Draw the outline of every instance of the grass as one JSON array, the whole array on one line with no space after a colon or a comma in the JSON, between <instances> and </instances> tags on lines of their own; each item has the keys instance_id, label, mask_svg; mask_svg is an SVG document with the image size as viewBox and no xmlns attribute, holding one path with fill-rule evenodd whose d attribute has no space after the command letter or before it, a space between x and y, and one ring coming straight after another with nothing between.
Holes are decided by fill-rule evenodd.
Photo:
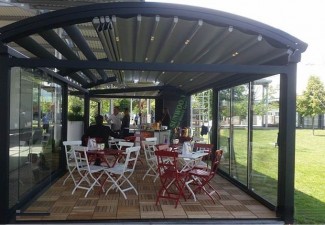
<instances>
[{"instance_id":1,"label":"grass","mask_svg":"<svg viewBox=\"0 0 325 225\"><path fill-rule=\"evenodd\" d=\"M311 130L306 130L296 129L295 184L295 221L299 224L306 224L325 223L325 159L324 155L325 151L325 130L316 130L314 136ZM278 131L275 129L267 129L263 130L253 130L252 171L255 175L250 178L252 187L256 193L264 197L274 204L276 204L277 170L277 149L274 145ZM247 131L244 129L239 129L234 131L235 136L234 140L235 160L232 167L237 169L235 173L232 168L231 175L236 177L239 181L246 183L246 167L247 147L246 143ZM221 137L221 146L227 146L227 134ZM220 132L225 134L229 130L223 130ZM226 166L223 169L227 170L230 168ZM225 158L227 159L228 155L226 151Z\"/></svg>"},{"instance_id":2,"label":"grass","mask_svg":"<svg viewBox=\"0 0 325 225\"><path fill-rule=\"evenodd\" d=\"M312 134L312 130L296 130L296 147L295 190L295 212L296 210L295 218L298 223L325 223L325 156L325 130L316 130L314 135Z\"/></svg>"}]
</instances>

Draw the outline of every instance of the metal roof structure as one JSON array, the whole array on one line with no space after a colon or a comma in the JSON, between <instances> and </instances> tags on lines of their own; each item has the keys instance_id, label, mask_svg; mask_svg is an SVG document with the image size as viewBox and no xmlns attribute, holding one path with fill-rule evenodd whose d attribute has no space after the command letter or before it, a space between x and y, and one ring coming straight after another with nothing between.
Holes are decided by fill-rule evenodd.
<instances>
[{"instance_id":1,"label":"metal roof structure","mask_svg":"<svg viewBox=\"0 0 325 225\"><path fill-rule=\"evenodd\" d=\"M14 0L7 5L3 4L0 8L0 41L22 53L26 58L15 61L13 66L32 67L46 67L55 70L58 74L76 85L89 90L90 96L113 97L157 97L165 91L190 94L213 87L222 87L234 83L283 72L289 63L296 63L300 61L301 53L306 50L307 44L282 31L253 20L220 11L196 7L172 4L143 2L135 1L102 3L107 1L75 1L69 0L43 1Z\"/></svg>"}]
</instances>

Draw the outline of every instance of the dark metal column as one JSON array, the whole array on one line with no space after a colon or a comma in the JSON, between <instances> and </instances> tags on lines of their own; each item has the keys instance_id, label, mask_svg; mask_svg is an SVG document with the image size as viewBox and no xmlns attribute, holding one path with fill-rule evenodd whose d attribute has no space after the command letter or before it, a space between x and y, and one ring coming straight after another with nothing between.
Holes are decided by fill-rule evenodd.
<instances>
[{"instance_id":1,"label":"dark metal column","mask_svg":"<svg viewBox=\"0 0 325 225\"><path fill-rule=\"evenodd\" d=\"M1 140L0 151L0 169L1 173L0 180L1 185L0 198L0 224L4 224L8 222L9 218L9 208L8 210L9 202L9 144L10 140L9 136L10 122L10 69L11 69L8 65L8 60L9 56L8 52L8 48L0 43L0 94L1 98L0 105L0 116L1 120L0 133Z\"/></svg>"},{"instance_id":2,"label":"dark metal column","mask_svg":"<svg viewBox=\"0 0 325 225\"><path fill-rule=\"evenodd\" d=\"M90 98L88 93L85 93L84 96L84 134L87 129L88 129L89 125L89 121L90 109Z\"/></svg>"},{"instance_id":3,"label":"dark metal column","mask_svg":"<svg viewBox=\"0 0 325 225\"><path fill-rule=\"evenodd\" d=\"M97 102L97 115L100 115L101 113L101 102L99 102L101 101Z\"/></svg>"},{"instance_id":4,"label":"dark metal column","mask_svg":"<svg viewBox=\"0 0 325 225\"><path fill-rule=\"evenodd\" d=\"M62 134L62 139L60 140L67 140L67 127L68 103L68 85L66 84L62 84L62 131L61 136ZM66 164L65 153L62 143L61 144L60 163L60 169L62 169L66 168Z\"/></svg>"},{"instance_id":5,"label":"dark metal column","mask_svg":"<svg viewBox=\"0 0 325 225\"><path fill-rule=\"evenodd\" d=\"M279 135L279 156L278 163L279 161L278 172L278 202L277 215L287 224L293 223L294 219L294 185L295 163L295 135L296 101L296 71L297 67L296 64L289 64L288 69L288 73L284 74L281 74L280 95L280 112Z\"/></svg>"},{"instance_id":6,"label":"dark metal column","mask_svg":"<svg viewBox=\"0 0 325 225\"><path fill-rule=\"evenodd\" d=\"M219 93L217 89L213 89L212 100L212 125L211 129L210 140L211 144L213 144L215 149L219 148L218 147L218 142L217 138L218 136L218 132L219 116L219 112L218 103Z\"/></svg>"}]
</instances>

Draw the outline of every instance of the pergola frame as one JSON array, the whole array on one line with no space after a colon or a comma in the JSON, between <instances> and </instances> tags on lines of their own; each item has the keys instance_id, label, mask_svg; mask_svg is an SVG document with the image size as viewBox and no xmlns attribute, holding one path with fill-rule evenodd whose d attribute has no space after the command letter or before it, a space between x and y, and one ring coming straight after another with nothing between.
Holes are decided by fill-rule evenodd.
<instances>
[{"instance_id":1,"label":"pergola frame","mask_svg":"<svg viewBox=\"0 0 325 225\"><path fill-rule=\"evenodd\" d=\"M9 137L10 117L9 113L10 103L10 68L15 67L38 68L61 68L71 70L91 69L102 70L126 70L180 72L184 73L188 72L215 73L226 74L221 83L220 80L203 85L198 89L183 92L188 96L199 91L209 88L214 88L214 108L218 107L217 100L217 91L230 87L274 74L281 74L280 101L279 150L278 189L278 202L277 215L286 223L292 223L294 212L294 179L295 133L296 65L300 60L301 54L307 47L304 43L291 37L287 37L281 33L260 24L249 23L241 18L234 17L229 19L228 15L224 17L218 17L218 23L223 24L233 23L243 30L247 29L273 38L284 45L298 47L286 59L285 63L281 57L278 64L274 63L260 65L256 64L212 64L190 63L181 64L177 63L164 63L154 62L150 63L138 62L117 62L91 59L89 60L33 58L17 58L5 44L14 40L26 37L31 34L38 32L88 21L91 18L109 13L127 16L136 13L150 15L162 14L179 15L190 18L203 18L210 21L216 20L215 15L208 9L207 13L192 11L192 7L184 10L180 7L174 7L169 5L145 3L116 3L108 5L94 5L86 7L71 8L62 12L57 12L41 15L37 18L30 18L1 30L0 40L2 43L0 47L0 94L2 101L0 101L0 115L3 122L0 128L0 137ZM0 176L0 182L3 186L0 196L0 223L8 222L9 182L9 138L3 138L0 148L0 167L4 176ZM90 98L126 97L120 93L144 91L144 87L139 88L96 90L88 90L84 87L76 87L80 90L74 94L84 94L85 104L85 117L89 119L89 106ZM63 138L66 138L67 121L67 106L68 86L75 85L67 80L59 79L63 85L63 118ZM166 86L158 86L156 87L147 87L148 90L175 90L182 94L182 90ZM216 134L217 121L213 120L213 133ZM213 116L218 119L217 112L213 111ZM160 96L145 96L156 99ZM65 162L61 161L62 170Z\"/></svg>"}]
</instances>

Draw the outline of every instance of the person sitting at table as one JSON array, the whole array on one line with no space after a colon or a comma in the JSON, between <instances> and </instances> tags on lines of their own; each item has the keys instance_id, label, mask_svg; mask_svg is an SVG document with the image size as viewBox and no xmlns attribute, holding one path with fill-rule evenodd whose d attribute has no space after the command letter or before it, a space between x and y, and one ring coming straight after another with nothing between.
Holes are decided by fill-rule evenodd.
<instances>
[{"instance_id":1,"label":"person sitting at table","mask_svg":"<svg viewBox=\"0 0 325 225\"><path fill-rule=\"evenodd\" d=\"M103 125L103 116L101 115L97 115L95 118L96 124L94 125L89 126L89 127L83 135L82 138L82 144L83 146L87 146L88 137L89 138L97 138L102 139L102 143L106 144L105 145L105 148L108 148L108 141L110 136L115 138L119 138L119 134L114 132L107 126Z\"/></svg>"}]
</instances>

